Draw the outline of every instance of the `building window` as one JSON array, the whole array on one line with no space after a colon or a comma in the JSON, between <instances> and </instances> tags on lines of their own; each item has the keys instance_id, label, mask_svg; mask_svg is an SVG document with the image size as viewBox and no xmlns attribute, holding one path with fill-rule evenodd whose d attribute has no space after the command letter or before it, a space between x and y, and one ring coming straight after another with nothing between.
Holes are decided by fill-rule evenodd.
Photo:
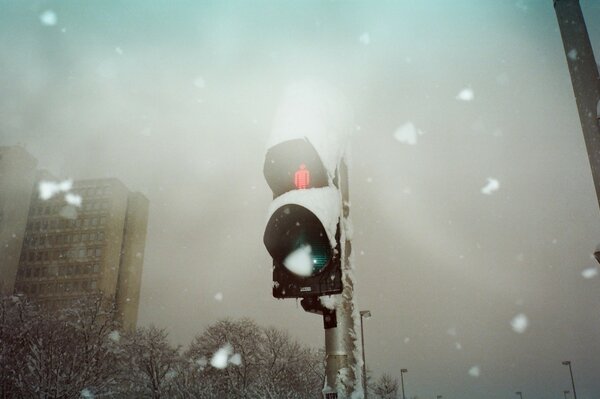
<instances>
[{"instance_id":1,"label":"building window","mask_svg":"<svg viewBox=\"0 0 600 399\"><path fill-rule=\"evenodd\" d=\"M91 285L91 289L94 290L97 288L97 282L96 280L92 280Z\"/></svg>"},{"instance_id":2,"label":"building window","mask_svg":"<svg viewBox=\"0 0 600 399\"><path fill-rule=\"evenodd\" d=\"M100 221L99 219L100 225L104 225L105 223L105 219L107 218L103 217L100 217Z\"/></svg>"},{"instance_id":3,"label":"building window","mask_svg":"<svg viewBox=\"0 0 600 399\"><path fill-rule=\"evenodd\" d=\"M102 249L100 248L96 248L95 251L95 256L97 257L101 256L102 252Z\"/></svg>"},{"instance_id":4,"label":"building window","mask_svg":"<svg viewBox=\"0 0 600 399\"><path fill-rule=\"evenodd\" d=\"M78 257L81 258L85 257L86 253L86 250L83 248L82 247L79 251Z\"/></svg>"},{"instance_id":5,"label":"building window","mask_svg":"<svg viewBox=\"0 0 600 399\"><path fill-rule=\"evenodd\" d=\"M98 239L99 241L103 241L104 239L104 232L99 232L98 235Z\"/></svg>"},{"instance_id":6,"label":"building window","mask_svg":"<svg viewBox=\"0 0 600 399\"><path fill-rule=\"evenodd\" d=\"M89 224L90 220L88 218L84 218L86 219L83 219L83 227L86 228L90 225Z\"/></svg>"},{"instance_id":7,"label":"building window","mask_svg":"<svg viewBox=\"0 0 600 399\"><path fill-rule=\"evenodd\" d=\"M99 273L100 269L100 267L98 263L95 263L93 266L93 273Z\"/></svg>"},{"instance_id":8,"label":"building window","mask_svg":"<svg viewBox=\"0 0 600 399\"><path fill-rule=\"evenodd\" d=\"M89 234L87 233L83 234L82 235L82 242L88 241L89 237Z\"/></svg>"},{"instance_id":9,"label":"building window","mask_svg":"<svg viewBox=\"0 0 600 399\"><path fill-rule=\"evenodd\" d=\"M98 223L98 218L95 217L91 219L91 224L92 226L96 226Z\"/></svg>"}]
</instances>

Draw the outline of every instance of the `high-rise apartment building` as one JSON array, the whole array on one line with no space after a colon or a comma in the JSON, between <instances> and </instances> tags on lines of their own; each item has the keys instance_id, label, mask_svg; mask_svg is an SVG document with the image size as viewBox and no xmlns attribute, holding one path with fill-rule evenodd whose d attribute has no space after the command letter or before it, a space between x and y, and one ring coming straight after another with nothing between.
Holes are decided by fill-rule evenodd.
<instances>
[{"instance_id":1,"label":"high-rise apartment building","mask_svg":"<svg viewBox=\"0 0 600 399\"><path fill-rule=\"evenodd\" d=\"M24 233L18 259L18 268L9 269L0 263L0 278L8 288L13 280L14 293L22 293L42 304L55 308L63 307L73 300L83 295L99 292L116 302L119 320L125 329L136 328L148 213L148 201L142 194L130 192L118 179L107 179L79 180L55 189L50 198L41 195L40 184L45 181L54 182L58 180L43 172L38 172L27 202L28 213L19 219ZM3 272L13 271L15 276L11 278Z\"/></svg>"}]
</instances>

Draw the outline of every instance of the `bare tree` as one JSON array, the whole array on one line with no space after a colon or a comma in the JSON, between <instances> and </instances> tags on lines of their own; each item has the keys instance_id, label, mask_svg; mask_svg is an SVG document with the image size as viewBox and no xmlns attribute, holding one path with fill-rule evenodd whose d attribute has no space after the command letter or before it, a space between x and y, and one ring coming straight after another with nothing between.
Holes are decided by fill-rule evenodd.
<instances>
[{"instance_id":1,"label":"bare tree","mask_svg":"<svg viewBox=\"0 0 600 399\"><path fill-rule=\"evenodd\" d=\"M174 348L169 345L167 338L167 332L163 329L152 326L147 328L139 328L134 332L125 336L122 341L122 346L125 356L121 369L121 392L119 396L130 397L149 397L155 399L165 398L174 396L173 387L173 381L180 371L181 356L179 347Z\"/></svg>"},{"instance_id":2,"label":"bare tree","mask_svg":"<svg viewBox=\"0 0 600 399\"><path fill-rule=\"evenodd\" d=\"M397 379L393 378L387 374L383 374L373 385L373 391L379 399L396 399L398 395L398 391L399 387Z\"/></svg>"}]
</instances>

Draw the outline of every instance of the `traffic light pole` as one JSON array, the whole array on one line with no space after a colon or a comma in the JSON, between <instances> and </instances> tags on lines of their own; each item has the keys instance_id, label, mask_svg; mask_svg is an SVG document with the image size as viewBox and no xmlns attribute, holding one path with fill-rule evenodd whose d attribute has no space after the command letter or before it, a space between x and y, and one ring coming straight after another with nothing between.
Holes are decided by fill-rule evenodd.
<instances>
[{"instance_id":1,"label":"traffic light pole","mask_svg":"<svg viewBox=\"0 0 600 399\"><path fill-rule=\"evenodd\" d=\"M342 197L342 214L340 226L342 234L342 240L344 244L342 258L342 267L343 289L340 300L336 305L336 311L337 327L325 328L325 350L326 354L325 381L326 386L323 391L325 399L346 399L355 391L357 378L356 369L356 352L357 348L356 341L356 311L353 300L354 285L350 269L351 241L347 234L346 227L349 223L349 201L348 170L344 158L340 165L338 178Z\"/></svg>"},{"instance_id":2,"label":"traffic light pole","mask_svg":"<svg viewBox=\"0 0 600 399\"><path fill-rule=\"evenodd\" d=\"M598 200L600 205L600 87L599 74L580 5L578 0L554 0L554 6L557 17L571 78L581 124L583 132Z\"/></svg>"}]
</instances>

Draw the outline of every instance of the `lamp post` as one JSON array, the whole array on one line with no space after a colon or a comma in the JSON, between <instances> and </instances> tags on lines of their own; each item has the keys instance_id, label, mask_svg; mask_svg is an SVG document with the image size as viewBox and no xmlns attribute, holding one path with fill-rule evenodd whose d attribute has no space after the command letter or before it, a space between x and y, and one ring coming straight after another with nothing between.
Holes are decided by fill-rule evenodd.
<instances>
[{"instance_id":1,"label":"lamp post","mask_svg":"<svg viewBox=\"0 0 600 399\"><path fill-rule=\"evenodd\" d=\"M368 397L367 381L366 374L365 351L364 340L363 317L367 319L371 317L371 312L368 310L362 310L360 313L361 337L362 349L363 371L363 382L364 398L367 399Z\"/></svg>"},{"instance_id":2,"label":"lamp post","mask_svg":"<svg viewBox=\"0 0 600 399\"><path fill-rule=\"evenodd\" d=\"M514 393L520 396L520 399L523 399L523 396L521 391L518 391Z\"/></svg>"},{"instance_id":3,"label":"lamp post","mask_svg":"<svg viewBox=\"0 0 600 399\"><path fill-rule=\"evenodd\" d=\"M562 364L564 365L568 365L569 368L572 385L572 387L574 399L577 399L575 387L573 375L571 364L571 361L563 361Z\"/></svg>"},{"instance_id":4,"label":"lamp post","mask_svg":"<svg viewBox=\"0 0 600 399\"><path fill-rule=\"evenodd\" d=\"M565 390L563 391L564 395L564 399L567 399L567 394L571 392L569 390Z\"/></svg>"},{"instance_id":5,"label":"lamp post","mask_svg":"<svg viewBox=\"0 0 600 399\"><path fill-rule=\"evenodd\" d=\"M407 369L401 369L401 381L402 395L402 399L405 399L405 394L403 378L403 374L407 372Z\"/></svg>"}]
</instances>

